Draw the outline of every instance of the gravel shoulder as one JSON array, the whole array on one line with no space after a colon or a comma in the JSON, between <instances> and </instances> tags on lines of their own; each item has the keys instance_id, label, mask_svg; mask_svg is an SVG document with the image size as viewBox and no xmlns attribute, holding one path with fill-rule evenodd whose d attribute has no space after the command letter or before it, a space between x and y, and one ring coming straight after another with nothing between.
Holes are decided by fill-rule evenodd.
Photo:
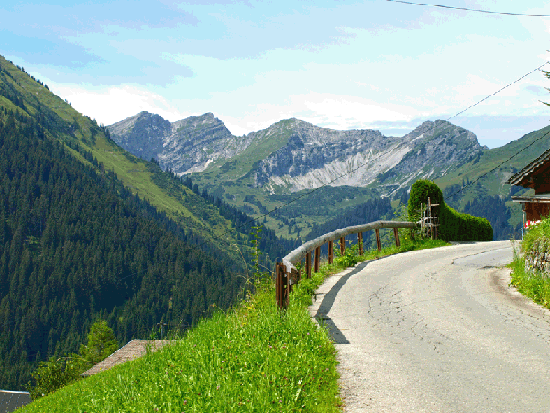
<instances>
[{"instance_id":1,"label":"gravel shoulder","mask_svg":"<svg viewBox=\"0 0 550 413\"><path fill-rule=\"evenodd\" d=\"M330 329L338 353L340 382L346 412L550 412L550 312L527 299L509 286L510 270L501 266L513 259L510 240L461 244L430 250L409 252L359 264L327 279L319 289L309 312Z\"/></svg>"}]
</instances>

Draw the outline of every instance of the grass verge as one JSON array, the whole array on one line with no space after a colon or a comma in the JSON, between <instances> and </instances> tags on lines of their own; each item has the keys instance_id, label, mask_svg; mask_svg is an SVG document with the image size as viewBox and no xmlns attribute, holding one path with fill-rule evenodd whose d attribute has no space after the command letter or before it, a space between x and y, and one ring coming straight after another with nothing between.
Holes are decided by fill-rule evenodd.
<instances>
[{"instance_id":1,"label":"grass verge","mask_svg":"<svg viewBox=\"0 0 550 413\"><path fill-rule=\"evenodd\" d=\"M319 328L311 319L307 308L311 303L311 295L327 276L337 272L357 262L402 252L449 245L442 241L424 240L404 243L399 247L389 247L380 251L369 251L358 258L351 247L331 265L325 264L309 279L303 279L290 296L290 304L287 312L280 312L275 305L273 284L269 281L258 283L256 292L229 311L215 313L212 318L201 322L181 339L157 352L113 368L100 374L76 382L23 408L22 412L197 412L340 412L342 403L339 397L337 365L333 343L324 328Z\"/></svg>"},{"instance_id":2,"label":"grass verge","mask_svg":"<svg viewBox=\"0 0 550 413\"><path fill-rule=\"evenodd\" d=\"M525 260L515 253L513 262L507 266L512 269L511 276L511 285L515 286L520 293L532 299L536 303L550 309L550 279L547 274L544 274L539 271L528 271L525 267Z\"/></svg>"}]
</instances>

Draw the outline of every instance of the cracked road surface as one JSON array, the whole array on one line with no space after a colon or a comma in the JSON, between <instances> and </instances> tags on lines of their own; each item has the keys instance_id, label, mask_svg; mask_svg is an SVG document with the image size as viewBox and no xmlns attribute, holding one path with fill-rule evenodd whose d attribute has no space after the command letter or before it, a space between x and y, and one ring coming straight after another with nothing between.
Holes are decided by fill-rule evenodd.
<instances>
[{"instance_id":1,"label":"cracked road surface","mask_svg":"<svg viewBox=\"0 0 550 413\"><path fill-rule=\"evenodd\" d=\"M340 381L346 412L550 412L550 311L536 305L508 286L510 269L499 267L512 261L512 248L510 240L461 244L448 247L404 253L360 264L328 279L319 289L310 312L329 327L338 353Z\"/></svg>"}]
</instances>

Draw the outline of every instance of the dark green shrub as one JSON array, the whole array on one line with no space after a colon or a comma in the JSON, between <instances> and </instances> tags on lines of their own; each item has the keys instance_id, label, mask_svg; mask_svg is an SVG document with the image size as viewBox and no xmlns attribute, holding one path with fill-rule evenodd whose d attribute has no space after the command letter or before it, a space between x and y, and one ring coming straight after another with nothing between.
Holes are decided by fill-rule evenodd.
<instances>
[{"instance_id":1,"label":"dark green shrub","mask_svg":"<svg viewBox=\"0 0 550 413\"><path fill-rule=\"evenodd\" d=\"M440 224L438 228L438 238L449 241L451 240L458 241L489 241L493 240L493 230L489 221L485 218L475 217L469 214L461 213L446 205L440 208L439 217Z\"/></svg>"},{"instance_id":2,"label":"dark green shrub","mask_svg":"<svg viewBox=\"0 0 550 413\"><path fill-rule=\"evenodd\" d=\"M440 204L440 206L444 204L443 194L439 187L431 181L420 179L415 182L411 187L410 196L408 203L408 209L409 220L415 222L420 219L421 209L421 204L426 205L429 197L432 204Z\"/></svg>"},{"instance_id":3,"label":"dark green shrub","mask_svg":"<svg viewBox=\"0 0 550 413\"><path fill-rule=\"evenodd\" d=\"M433 210L439 218L438 238L448 241L489 241L493 239L493 230L490 223L487 219L474 216L458 212L445 204L441 190L435 183L427 180L418 180L412 185L408 207L409 221L417 222L420 218L421 210L421 204L426 204L429 196L432 204L440 204Z\"/></svg>"}]
</instances>

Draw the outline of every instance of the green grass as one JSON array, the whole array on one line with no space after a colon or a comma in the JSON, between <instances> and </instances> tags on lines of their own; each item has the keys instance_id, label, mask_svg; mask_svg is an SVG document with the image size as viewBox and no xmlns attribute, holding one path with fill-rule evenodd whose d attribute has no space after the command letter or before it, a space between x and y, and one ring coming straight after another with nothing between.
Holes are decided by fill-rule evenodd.
<instances>
[{"instance_id":1,"label":"green grass","mask_svg":"<svg viewBox=\"0 0 550 413\"><path fill-rule=\"evenodd\" d=\"M542 222L526 231L523 241L521 241L520 248L523 253L521 257L519 251L514 248L514 261L508 266L512 269L511 276L511 285L514 285L520 293L530 298L536 303L550 309L550 280L548 272L545 272L545 266L535 264L540 261L542 257L550 252L550 218L546 217Z\"/></svg>"},{"instance_id":2,"label":"green grass","mask_svg":"<svg viewBox=\"0 0 550 413\"><path fill-rule=\"evenodd\" d=\"M381 251L375 250L369 250L364 252L363 255L357 255L358 246L356 245L350 248L346 248L344 255L340 255L340 250L339 243L334 245L336 258L333 265L335 269L339 268L352 266L359 262L378 259L387 256L399 253L424 249L429 249L452 245L442 240L433 240L429 239L415 240L411 240L402 235L406 232L404 231L400 236L401 242L399 248L395 245L389 245L381 249ZM386 245L388 242L388 237L386 237ZM382 239L382 245L384 245L384 239ZM331 268L329 265L328 269L330 272ZM380 237L383 237L382 232Z\"/></svg>"},{"instance_id":3,"label":"green grass","mask_svg":"<svg viewBox=\"0 0 550 413\"><path fill-rule=\"evenodd\" d=\"M305 303L311 298L307 293L312 286L322 283L320 274L293 292L289 309L284 314L276 308L272 286L265 283L252 298L243 301L237 308L226 313L218 312L210 319L202 322L182 339L158 352L119 366L98 375L81 380L31 404L23 412L157 412L298 412L302 411L337 412L339 403L334 348L325 330L316 327L309 317Z\"/></svg>"},{"instance_id":4,"label":"green grass","mask_svg":"<svg viewBox=\"0 0 550 413\"><path fill-rule=\"evenodd\" d=\"M74 383L56 392L35 401L20 411L27 412L201 412L341 412L342 402L339 395L336 355L332 341L324 328L316 325L311 319L307 308L311 303L311 295L327 276L340 271L348 265L344 256L336 259L333 264L323 264L319 272L313 274L312 279L303 279L290 296L289 308L284 313L276 308L273 282L258 283L256 293L248 297L231 310L215 312L212 318L201 322L181 339L159 351ZM428 240L414 242L405 240L400 247L390 246L380 251L369 251L357 259L373 259L400 252L443 246L445 242Z\"/></svg>"},{"instance_id":5,"label":"green grass","mask_svg":"<svg viewBox=\"0 0 550 413\"><path fill-rule=\"evenodd\" d=\"M525 260L518 256L515 256L513 262L507 266L512 269L511 276L511 285L515 286L520 293L532 299L536 303L550 309L550 279L546 273L546 275L538 271L527 271L525 268Z\"/></svg>"}]
</instances>

